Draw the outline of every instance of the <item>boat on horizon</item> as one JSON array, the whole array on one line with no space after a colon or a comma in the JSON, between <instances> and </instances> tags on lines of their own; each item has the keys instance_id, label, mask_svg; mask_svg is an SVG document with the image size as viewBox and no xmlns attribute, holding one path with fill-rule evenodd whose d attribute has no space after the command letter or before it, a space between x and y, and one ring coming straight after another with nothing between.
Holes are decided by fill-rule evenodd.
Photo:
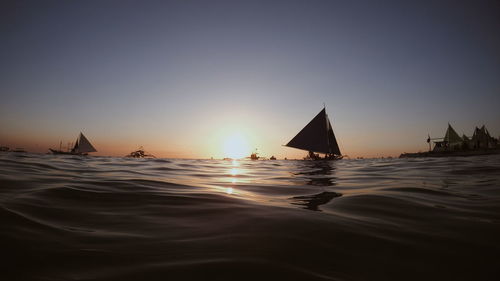
<instances>
[{"instance_id":1,"label":"boat on horizon","mask_svg":"<svg viewBox=\"0 0 500 281\"><path fill-rule=\"evenodd\" d=\"M87 155L92 152L97 152L97 151L90 142L83 134L84 133L80 132L79 136L78 136L72 149L68 151L63 151L61 147L62 143L61 142L59 150L54 149L50 148L48 149L54 154L76 155L80 155L84 156Z\"/></svg>"},{"instance_id":2,"label":"boat on horizon","mask_svg":"<svg viewBox=\"0 0 500 281\"><path fill-rule=\"evenodd\" d=\"M143 148L141 145L138 150L134 151L124 157L135 158L157 158L154 155L146 153Z\"/></svg>"},{"instance_id":3,"label":"boat on horizon","mask_svg":"<svg viewBox=\"0 0 500 281\"><path fill-rule=\"evenodd\" d=\"M339 160L343 158L343 156L340 151L331 123L326 112L326 106L296 135L296 136L285 145L286 146L303 150L308 151L308 155L303 160ZM324 154L324 158L320 156L319 153Z\"/></svg>"},{"instance_id":4,"label":"boat on horizon","mask_svg":"<svg viewBox=\"0 0 500 281\"><path fill-rule=\"evenodd\" d=\"M262 157L258 156L258 153L256 148L255 152L251 153L250 157L248 157L252 160L257 160Z\"/></svg>"}]
</instances>

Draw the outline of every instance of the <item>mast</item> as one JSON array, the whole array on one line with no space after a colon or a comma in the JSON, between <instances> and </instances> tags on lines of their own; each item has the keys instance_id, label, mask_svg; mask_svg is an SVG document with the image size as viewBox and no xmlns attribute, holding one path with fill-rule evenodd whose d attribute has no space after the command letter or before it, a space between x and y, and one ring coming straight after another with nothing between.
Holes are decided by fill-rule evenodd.
<instances>
[{"instance_id":1,"label":"mast","mask_svg":"<svg viewBox=\"0 0 500 281\"><path fill-rule=\"evenodd\" d=\"M428 132L428 137L427 142L429 146L429 153L431 150L431 138L429 133Z\"/></svg>"}]
</instances>

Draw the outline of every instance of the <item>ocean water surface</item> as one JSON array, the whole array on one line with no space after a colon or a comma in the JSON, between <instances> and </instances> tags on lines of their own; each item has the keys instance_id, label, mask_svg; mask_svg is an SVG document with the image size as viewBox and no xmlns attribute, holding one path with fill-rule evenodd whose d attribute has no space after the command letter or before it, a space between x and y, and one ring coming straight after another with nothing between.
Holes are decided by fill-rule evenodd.
<instances>
[{"instance_id":1,"label":"ocean water surface","mask_svg":"<svg viewBox=\"0 0 500 281\"><path fill-rule=\"evenodd\" d=\"M104 157L86 157L7 153L0 153L0 214L1 280L500 280L500 156L411 159L373 159L326 162L280 160L274 161L248 161L153 159L135 159Z\"/></svg>"}]
</instances>

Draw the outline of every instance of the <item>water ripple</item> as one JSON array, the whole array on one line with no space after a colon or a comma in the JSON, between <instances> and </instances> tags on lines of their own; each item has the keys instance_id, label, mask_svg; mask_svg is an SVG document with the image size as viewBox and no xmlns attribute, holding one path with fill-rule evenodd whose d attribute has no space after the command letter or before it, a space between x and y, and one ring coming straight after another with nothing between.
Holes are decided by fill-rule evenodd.
<instances>
[{"instance_id":1,"label":"water ripple","mask_svg":"<svg viewBox=\"0 0 500 281\"><path fill-rule=\"evenodd\" d=\"M283 161L238 161L85 157L0 153L0 245L5 258L3 276L8 280L251 280L259 279L302 280L492 280L499 275L500 246L497 242L500 234L500 157L469 157L465 158L345 160L334 162Z\"/></svg>"}]
</instances>

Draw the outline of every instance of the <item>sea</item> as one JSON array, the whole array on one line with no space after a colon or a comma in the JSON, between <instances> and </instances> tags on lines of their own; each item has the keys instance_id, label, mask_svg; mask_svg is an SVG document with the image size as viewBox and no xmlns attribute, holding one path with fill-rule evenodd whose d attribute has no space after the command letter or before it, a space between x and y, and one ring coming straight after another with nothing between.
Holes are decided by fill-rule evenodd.
<instances>
[{"instance_id":1,"label":"sea","mask_svg":"<svg viewBox=\"0 0 500 281\"><path fill-rule=\"evenodd\" d=\"M0 154L0 280L338 280L500 280L500 156L494 156L406 159L346 159L339 161L257 160L234 160L137 159L113 157L86 157L6 152Z\"/></svg>"}]
</instances>

